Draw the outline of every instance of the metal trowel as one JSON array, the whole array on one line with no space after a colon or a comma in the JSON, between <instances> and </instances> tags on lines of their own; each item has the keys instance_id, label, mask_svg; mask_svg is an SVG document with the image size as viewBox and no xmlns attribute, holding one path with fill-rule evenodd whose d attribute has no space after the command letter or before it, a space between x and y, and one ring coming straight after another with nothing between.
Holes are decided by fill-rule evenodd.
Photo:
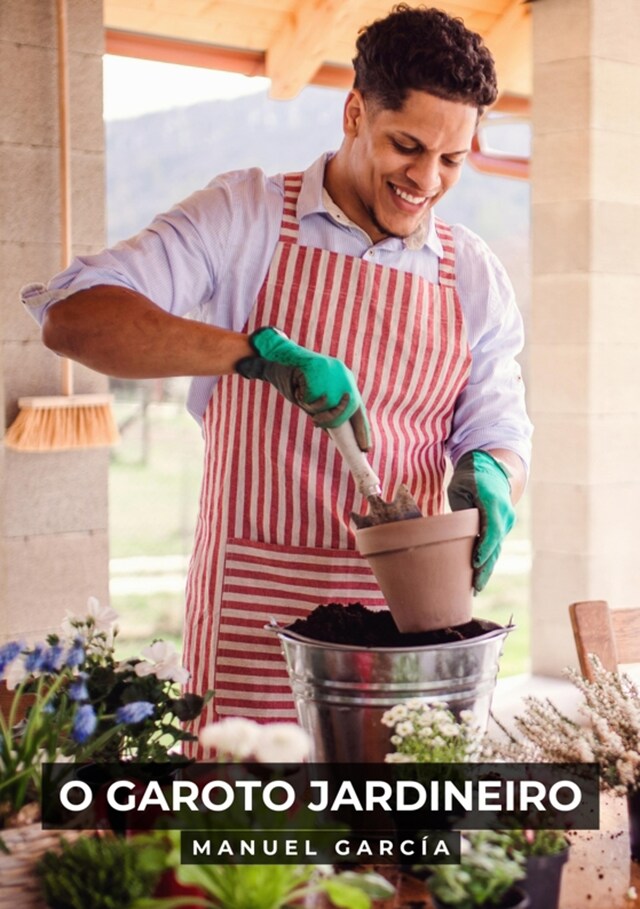
<instances>
[{"instance_id":1,"label":"metal trowel","mask_svg":"<svg viewBox=\"0 0 640 909\"><path fill-rule=\"evenodd\" d=\"M357 530L382 524L423 517L422 513L405 485L401 485L393 501L387 502L381 496L380 480L373 470L364 452L359 448L350 422L347 421L338 427L328 429L328 433L344 459L352 474L359 492L368 500L369 513L365 515L351 513L352 520Z\"/></svg>"}]
</instances>

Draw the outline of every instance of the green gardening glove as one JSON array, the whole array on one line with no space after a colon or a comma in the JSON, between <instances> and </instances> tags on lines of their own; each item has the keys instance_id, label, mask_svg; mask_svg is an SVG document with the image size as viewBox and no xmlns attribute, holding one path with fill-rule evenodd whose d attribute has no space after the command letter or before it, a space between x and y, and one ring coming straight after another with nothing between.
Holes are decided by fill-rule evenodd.
<instances>
[{"instance_id":1,"label":"green gardening glove","mask_svg":"<svg viewBox=\"0 0 640 909\"><path fill-rule=\"evenodd\" d=\"M256 355L241 359L235 366L236 371L246 378L259 378L269 382L290 401L299 406L310 415L317 426L327 429L336 427L350 419L360 450L367 451L370 446L370 431L365 409L352 372L338 359L309 350L290 340L284 333L273 327L264 327L250 334L249 340Z\"/></svg>"},{"instance_id":2,"label":"green gardening glove","mask_svg":"<svg viewBox=\"0 0 640 909\"><path fill-rule=\"evenodd\" d=\"M515 514L511 501L509 475L504 467L486 451L474 450L463 455L457 463L447 491L450 505L453 511L477 507L480 513L480 533L473 552L474 587L477 592L481 591L486 585L498 559L503 541L514 524Z\"/></svg>"}]
</instances>

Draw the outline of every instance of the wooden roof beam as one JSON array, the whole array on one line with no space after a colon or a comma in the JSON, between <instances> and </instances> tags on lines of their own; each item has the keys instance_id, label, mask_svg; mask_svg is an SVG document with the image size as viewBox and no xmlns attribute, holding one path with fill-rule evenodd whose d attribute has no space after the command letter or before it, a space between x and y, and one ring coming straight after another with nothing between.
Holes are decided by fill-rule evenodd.
<instances>
[{"instance_id":1,"label":"wooden roof beam","mask_svg":"<svg viewBox=\"0 0 640 909\"><path fill-rule=\"evenodd\" d=\"M114 55L240 73L247 76L266 76L265 56L263 52L225 47L155 35L130 32L111 28L105 28L105 53ZM313 84L332 88L347 89L353 84L353 68L330 64L323 64L316 72L312 80Z\"/></svg>"},{"instance_id":2,"label":"wooden roof beam","mask_svg":"<svg viewBox=\"0 0 640 909\"><path fill-rule=\"evenodd\" d=\"M499 91L511 94L529 96L532 90L531 12L530 5L526 0L512 0L500 17L484 36L485 43L493 55L496 65Z\"/></svg>"},{"instance_id":3,"label":"wooden roof beam","mask_svg":"<svg viewBox=\"0 0 640 909\"><path fill-rule=\"evenodd\" d=\"M333 41L334 30L352 13L355 0L300 0L294 13L289 15L277 38L266 51L266 75L271 81L270 96L275 99L286 100L293 98L308 84L328 57Z\"/></svg>"}]
</instances>

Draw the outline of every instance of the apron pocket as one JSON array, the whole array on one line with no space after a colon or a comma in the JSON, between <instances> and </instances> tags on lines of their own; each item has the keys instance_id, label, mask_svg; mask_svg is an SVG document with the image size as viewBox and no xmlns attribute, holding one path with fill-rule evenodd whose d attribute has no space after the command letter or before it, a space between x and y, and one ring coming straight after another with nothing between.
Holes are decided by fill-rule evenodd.
<instances>
[{"instance_id":1,"label":"apron pocket","mask_svg":"<svg viewBox=\"0 0 640 909\"><path fill-rule=\"evenodd\" d=\"M305 617L319 605L338 602L345 604L356 602L372 607L385 607L385 602L367 562L356 551L285 547L231 538L226 545L222 596L214 675L214 707L218 716L243 716L262 721L292 720L296 718L285 662L278 637L263 628L272 618L284 625Z\"/></svg>"}]
</instances>

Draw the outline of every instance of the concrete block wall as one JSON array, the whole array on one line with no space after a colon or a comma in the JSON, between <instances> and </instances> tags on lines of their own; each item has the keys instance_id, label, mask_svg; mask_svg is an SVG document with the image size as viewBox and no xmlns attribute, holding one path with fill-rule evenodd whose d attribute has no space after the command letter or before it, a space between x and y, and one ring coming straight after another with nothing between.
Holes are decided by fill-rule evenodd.
<instances>
[{"instance_id":1,"label":"concrete block wall","mask_svg":"<svg viewBox=\"0 0 640 909\"><path fill-rule=\"evenodd\" d=\"M640 5L626 0L547 0L533 5L534 90L533 95L533 303L529 347L531 376L530 398L536 429L532 478L533 555L532 594L532 665L535 673L554 675L576 659L566 606L575 599L606 599L617 606L640 603L640 560L637 553L637 515L640 510L640 479L634 457L640 446L640 253L640 172L636 166L640 143Z\"/></svg>"},{"instance_id":2,"label":"concrete block wall","mask_svg":"<svg viewBox=\"0 0 640 909\"><path fill-rule=\"evenodd\" d=\"M61 367L59 359L40 344L39 328L19 303L19 287L33 281L45 282L61 268L56 0L4 0L0 5L0 282L0 378L5 426L10 425L18 412L17 399L24 395L59 395ZM0 640L19 635L34 638L57 628L66 611L82 611L89 595L108 601L108 450L99 449L59 453L26 454L2 449L0 463L2 498L0 519ZM101 0L68 0L73 253L96 251L105 244L105 182L102 98L103 13ZM75 392L105 391L108 380L85 368L74 367Z\"/></svg>"}]
</instances>

